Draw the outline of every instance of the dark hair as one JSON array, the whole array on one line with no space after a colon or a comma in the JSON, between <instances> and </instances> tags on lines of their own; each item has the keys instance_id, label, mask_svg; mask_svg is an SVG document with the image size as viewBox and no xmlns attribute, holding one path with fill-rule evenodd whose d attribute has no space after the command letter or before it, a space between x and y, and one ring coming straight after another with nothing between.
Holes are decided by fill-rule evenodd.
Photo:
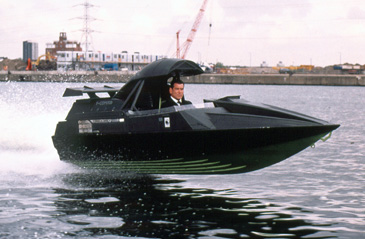
<instances>
[{"instance_id":1,"label":"dark hair","mask_svg":"<svg viewBox=\"0 0 365 239\"><path fill-rule=\"evenodd\" d=\"M180 78L176 78L174 77L170 84L170 88L173 88L175 83L180 84L184 84L184 83Z\"/></svg>"}]
</instances>

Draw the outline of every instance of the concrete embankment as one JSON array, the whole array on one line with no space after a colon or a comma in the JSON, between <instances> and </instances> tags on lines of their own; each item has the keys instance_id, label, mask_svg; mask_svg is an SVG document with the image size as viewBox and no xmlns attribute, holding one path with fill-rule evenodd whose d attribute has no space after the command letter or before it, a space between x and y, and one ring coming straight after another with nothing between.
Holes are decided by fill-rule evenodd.
<instances>
[{"instance_id":1,"label":"concrete embankment","mask_svg":"<svg viewBox=\"0 0 365 239\"><path fill-rule=\"evenodd\" d=\"M216 74L202 74L202 75L184 78L185 83L202 84L246 84L279 85L316 85L339 86L365 86L365 75L332 75L310 74L295 74L291 76L284 74L250 74L238 75ZM14 71L8 72L2 71L0 74L0 81L13 81L36 82L90 82L111 83L126 82L134 75L121 72L76 72L60 73L56 71L40 72Z\"/></svg>"},{"instance_id":2,"label":"concrete embankment","mask_svg":"<svg viewBox=\"0 0 365 239\"><path fill-rule=\"evenodd\" d=\"M80 71L74 72L62 73L55 71L39 71L35 72L25 71L16 71L6 72L2 71L4 72L0 72L0 81L13 81L36 82L106 82L127 82L132 75L119 72L114 72L104 71L100 72L86 71Z\"/></svg>"},{"instance_id":3,"label":"concrete embankment","mask_svg":"<svg viewBox=\"0 0 365 239\"><path fill-rule=\"evenodd\" d=\"M266 85L312 85L335 86L365 86L365 76L359 75L331 75L309 74L295 74L290 76L286 74L258 74L236 75L227 75L205 74L186 80L187 83L224 84L250 84L255 85L259 84Z\"/></svg>"}]
</instances>

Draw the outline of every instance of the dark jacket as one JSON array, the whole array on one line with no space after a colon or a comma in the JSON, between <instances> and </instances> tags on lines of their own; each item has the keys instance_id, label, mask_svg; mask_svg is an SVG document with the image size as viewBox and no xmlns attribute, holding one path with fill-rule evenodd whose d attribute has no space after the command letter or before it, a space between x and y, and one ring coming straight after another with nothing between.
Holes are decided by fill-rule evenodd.
<instances>
[{"instance_id":1,"label":"dark jacket","mask_svg":"<svg viewBox=\"0 0 365 239\"><path fill-rule=\"evenodd\" d=\"M161 107L163 108L173 106L177 106L179 105L170 98L172 97L168 97L168 99L166 101L162 102ZM192 104L191 102L184 99L184 96L182 99L182 104L180 105L187 105Z\"/></svg>"}]
</instances>

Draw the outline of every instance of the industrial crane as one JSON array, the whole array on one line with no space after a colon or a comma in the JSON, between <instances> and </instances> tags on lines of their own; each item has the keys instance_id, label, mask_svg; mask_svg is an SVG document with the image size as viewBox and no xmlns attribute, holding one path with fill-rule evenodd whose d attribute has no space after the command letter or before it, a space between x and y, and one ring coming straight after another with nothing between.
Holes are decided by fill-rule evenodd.
<instances>
[{"instance_id":1,"label":"industrial crane","mask_svg":"<svg viewBox=\"0 0 365 239\"><path fill-rule=\"evenodd\" d=\"M179 41L179 36L180 30L176 33L177 37L177 46L176 57L178 58L185 59L185 58L190 47L195 37L195 35L197 31L204 14L205 10L208 0L204 0L194 23L186 41L183 43L181 47L180 48Z\"/></svg>"},{"instance_id":2,"label":"industrial crane","mask_svg":"<svg viewBox=\"0 0 365 239\"><path fill-rule=\"evenodd\" d=\"M32 62L30 58L28 58L28 60L26 70L38 69L39 70L56 70L57 66L56 61L57 57L53 56L48 51L47 53L38 57L37 60ZM45 60L41 60L42 57L45 57Z\"/></svg>"}]
</instances>

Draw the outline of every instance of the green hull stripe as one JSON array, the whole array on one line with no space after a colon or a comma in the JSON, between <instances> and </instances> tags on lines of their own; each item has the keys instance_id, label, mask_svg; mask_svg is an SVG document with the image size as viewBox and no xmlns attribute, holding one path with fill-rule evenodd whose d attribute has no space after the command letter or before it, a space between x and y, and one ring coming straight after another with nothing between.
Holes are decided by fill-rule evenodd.
<instances>
[{"instance_id":1,"label":"green hull stripe","mask_svg":"<svg viewBox=\"0 0 365 239\"><path fill-rule=\"evenodd\" d=\"M70 161L74 164L84 168L97 169L121 169L126 172L130 171L140 173L168 174L189 174L193 173L196 174L215 173L233 171L245 169L246 165L234 167L230 164L223 164L219 161L210 162L206 159L190 161L184 161L183 157L178 159L165 160L151 161Z\"/></svg>"},{"instance_id":2,"label":"green hull stripe","mask_svg":"<svg viewBox=\"0 0 365 239\"><path fill-rule=\"evenodd\" d=\"M211 162L213 163L204 164L200 164L184 165L184 167L176 166L164 166L156 165L158 166L152 165L148 165L144 166L140 165L135 165L131 164L131 165L122 164L118 164L106 165L100 164L96 165L92 164L76 164L80 166L86 167L97 168L106 168L104 169L111 168L119 168L135 170L135 169L140 170L148 169L146 170L153 169L161 169L178 170L178 171L182 170L186 170L186 168L192 168L193 170L198 169L210 169L226 167L230 167L232 165L230 164L218 165L214 166L210 166L208 165L217 164L221 162Z\"/></svg>"},{"instance_id":3,"label":"green hull stripe","mask_svg":"<svg viewBox=\"0 0 365 239\"><path fill-rule=\"evenodd\" d=\"M156 169L154 168L175 169L181 169L181 167L188 168L193 168L198 166L201 167L206 167L219 164L221 162L209 162L211 163L196 164L176 165L171 166L161 165L144 165L124 164L105 164L107 165L101 164L96 164L98 165L92 164L80 164L74 163L76 164L83 167L102 168L126 168L130 169L139 168L151 168ZM232 164L226 164L230 166Z\"/></svg>"},{"instance_id":4,"label":"green hull stripe","mask_svg":"<svg viewBox=\"0 0 365 239\"><path fill-rule=\"evenodd\" d=\"M157 171L151 170L137 170L134 172L141 173L162 174L196 174L215 173L219 173L230 172L243 169L247 166L244 165L243 166L233 167L234 168L229 167L229 168L205 170L194 170L188 171L190 170L183 171L165 170L155 170Z\"/></svg>"},{"instance_id":5,"label":"green hull stripe","mask_svg":"<svg viewBox=\"0 0 365 239\"><path fill-rule=\"evenodd\" d=\"M124 166L175 166L186 166L186 164L198 164L203 163L208 161L208 159L197 160L193 161L181 161L183 158L179 159L175 159L174 161L179 161L181 162L172 162L170 160L162 161L164 160L152 161L72 161L73 163L81 165L89 165L87 164L97 165Z\"/></svg>"}]
</instances>

